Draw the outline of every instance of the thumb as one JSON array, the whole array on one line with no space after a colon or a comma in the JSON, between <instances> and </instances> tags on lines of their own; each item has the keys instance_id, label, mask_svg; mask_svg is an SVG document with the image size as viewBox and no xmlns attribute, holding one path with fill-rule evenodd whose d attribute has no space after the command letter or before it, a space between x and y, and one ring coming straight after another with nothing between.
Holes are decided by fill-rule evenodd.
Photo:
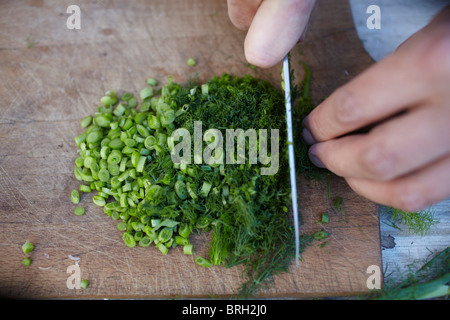
<instances>
[{"instance_id":1,"label":"thumb","mask_svg":"<svg viewBox=\"0 0 450 320\"><path fill-rule=\"evenodd\" d=\"M281 61L302 37L304 33L316 0L264 0L260 5L254 17L246 37L244 46L246 59L251 64L264 68L269 68Z\"/></svg>"}]
</instances>

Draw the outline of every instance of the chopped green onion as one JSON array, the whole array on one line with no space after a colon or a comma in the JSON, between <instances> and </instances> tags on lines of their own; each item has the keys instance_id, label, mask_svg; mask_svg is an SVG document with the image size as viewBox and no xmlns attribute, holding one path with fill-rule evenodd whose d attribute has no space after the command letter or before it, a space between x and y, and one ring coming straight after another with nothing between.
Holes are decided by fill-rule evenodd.
<instances>
[{"instance_id":1,"label":"chopped green onion","mask_svg":"<svg viewBox=\"0 0 450 320\"><path fill-rule=\"evenodd\" d=\"M147 121L150 128L156 130L160 129L161 126L159 118L154 115L150 114L147 120Z\"/></svg>"},{"instance_id":2,"label":"chopped green onion","mask_svg":"<svg viewBox=\"0 0 450 320\"><path fill-rule=\"evenodd\" d=\"M325 213L322 214L321 222L325 224L329 222L329 215Z\"/></svg>"},{"instance_id":3,"label":"chopped green onion","mask_svg":"<svg viewBox=\"0 0 450 320\"><path fill-rule=\"evenodd\" d=\"M208 182L205 181L202 186L201 190L200 191L200 195L205 198L207 197L212 187L212 184Z\"/></svg>"},{"instance_id":4,"label":"chopped green onion","mask_svg":"<svg viewBox=\"0 0 450 320\"><path fill-rule=\"evenodd\" d=\"M204 258L200 256L197 256L195 259L195 263L201 266L207 267L211 267L214 265L211 262Z\"/></svg>"},{"instance_id":5,"label":"chopped green onion","mask_svg":"<svg viewBox=\"0 0 450 320\"><path fill-rule=\"evenodd\" d=\"M33 242L32 244L29 240L25 240L27 241L22 245L22 249L25 254L29 253L34 250L34 247Z\"/></svg>"},{"instance_id":6,"label":"chopped green onion","mask_svg":"<svg viewBox=\"0 0 450 320\"><path fill-rule=\"evenodd\" d=\"M135 96L132 93L128 92L126 93L124 93L120 98L120 100L124 101L128 101Z\"/></svg>"},{"instance_id":7,"label":"chopped green onion","mask_svg":"<svg viewBox=\"0 0 450 320\"><path fill-rule=\"evenodd\" d=\"M128 247L132 248L136 246L136 241L131 233L127 232L125 232L124 234L123 232L122 238L124 242Z\"/></svg>"},{"instance_id":8,"label":"chopped green onion","mask_svg":"<svg viewBox=\"0 0 450 320\"><path fill-rule=\"evenodd\" d=\"M152 86L156 86L158 85L158 81L155 79L150 77L150 78L147 79L147 84L148 84Z\"/></svg>"},{"instance_id":9,"label":"chopped green onion","mask_svg":"<svg viewBox=\"0 0 450 320\"><path fill-rule=\"evenodd\" d=\"M112 149L122 149L125 145L123 141L118 138L111 140L109 144L109 147Z\"/></svg>"},{"instance_id":10,"label":"chopped green onion","mask_svg":"<svg viewBox=\"0 0 450 320\"><path fill-rule=\"evenodd\" d=\"M118 150L112 150L107 159L108 164L119 164L121 162L122 158L122 152Z\"/></svg>"},{"instance_id":11,"label":"chopped green onion","mask_svg":"<svg viewBox=\"0 0 450 320\"><path fill-rule=\"evenodd\" d=\"M196 60L192 58L189 58L186 63L187 63L187 65L192 67L196 65Z\"/></svg>"},{"instance_id":12,"label":"chopped green onion","mask_svg":"<svg viewBox=\"0 0 450 320\"><path fill-rule=\"evenodd\" d=\"M183 249L183 253L187 255L193 255L193 245L191 244L187 244L189 245L184 245Z\"/></svg>"},{"instance_id":13,"label":"chopped green onion","mask_svg":"<svg viewBox=\"0 0 450 320\"><path fill-rule=\"evenodd\" d=\"M153 238L152 240L149 236L143 236L142 239L139 240L139 245L142 247L146 247L151 246L149 245L153 242Z\"/></svg>"},{"instance_id":14,"label":"chopped green onion","mask_svg":"<svg viewBox=\"0 0 450 320\"><path fill-rule=\"evenodd\" d=\"M157 238L157 234L155 230L149 226L148 225L144 227L144 231L147 235L147 236L153 240Z\"/></svg>"},{"instance_id":15,"label":"chopped green onion","mask_svg":"<svg viewBox=\"0 0 450 320\"><path fill-rule=\"evenodd\" d=\"M85 140L86 142L86 137L87 137L86 133L83 133L75 137L75 141L78 146L80 146Z\"/></svg>"},{"instance_id":16,"label":"chopped green onion","mask_svg":"<svg viewBox=\"0 0 450 320\"><path fill-rule=\"evenodd\" d=\"M110 119L108 119L108 117L104 115L99 115L95 117L94 121L98 126L103 127L105 128L110 127L110 123L111 123Z\"/></svg>"},{"instance_id":17,"label":"chopped green onion","mask_svg":"<svg viewBox=\"0 0 450 320\"><path fill-rule=\"evenodd\" d=\"M201 85L202 95L208 95L209 89L209 88L208 84L203 84Z\"/></svg>"},{"instance_id":18,"label":"chopped green onion","mask_svg":"<svg viewBox=\"0 0 450 320\"><path fill-rule=\"evenodd\" d=\"M118 176L120 173L120 167L116 164L108 164L108 170L110 174L110 175L114 176Z\"/></svg>"},{"instance_id":19,"label":"chopped green onion","mask_svg":"<svg viewBox=\"0 0 450 320\"><path fill-rule=\"evenodd\" d=\"M115 109L113 112L113 114L119 117L123 115L126 110L126 107L122 104L120 103Z\"/></svg>"},{"instance_id":20,"label":"chopped green onion","mask_svg":"<svg viewBox=\"0 0 450 320\"><path fill-rule=\"evenodd\" d=\"M150 135L145 139L144 144L144 146L148 149L150 150L154 148L154 146L157 142L156 138L154 136Z\"/></svg>"},{"instance_id":21,"label":"chopped green onion","mask_svg":"<svg viewBox=\"0 0 450 320\"><path fill-rule=\"evenodd\" d=\"M188 239L178 235L174 237L175 243L178 245L188 245L190 244Z\"/></svg>"},{"instance_id":22,"label":"chopped green onion","mask_svg":"<svg viewBox=\"0 0 450 320\"><path fill-rule=\"evenodd\" d=\"M117 97L108 95L105 95L105 96L101 98L101 101L104 106L109 106L114 105L118 101Z\"/></svg>"},{"instance_id":23,"label":"chopped green onion","mask_svg":"<svg viewBox=\"0 0 450 320\"><path fill-rule=\"evenodd\" d=\"M121 222L117 224L117 229L120 231L125 231L127 228L127 224L125 222Z\"/></svg>"},{"instance_id":24,"label":"chopped green onion","mask_svg":"<svg viewBox=\"0 0 450 320\"><path fill-rule=\"evenodd\" d=\"M145 156L140 156L139 160L136 167L136 171L139 172L143 172L146 160L147 160L147 157Z\"/></svg>"},{"instance_id":25,"label":"chopped green onion","mask_svg":"<svg viewBox=\"0 0 450 320\"><path fill-rule=\"evenodd\" d=\"M147 137L151 135L150 134L149 132L143 125L139 124L135 127L137 127L137 130L142 137L147 138Z\"/></svg>"},{"instance_id":26,"label":"chopped green onion","mask_svg":"<svg viewBox=\"0 0 450 320\"><path fill-rule=\"evenodd\" d=\"M78 157L75 161L75 163L76 167L80 167L79 168L83 166L84 164L84 159L82 157Z\"/></svg>"},{"instance_id":27,"label":"chopped green onion","mask_svg":"<svg viewBox=\"0 0 450 320\"><path fill-rule=\"evenodd\" d=\"M103 197L99 196L95 196L93 197L93 201L96 205L100 206L104 206L106 203L105 199Z\"/></svg>"},{"instance_id":28,"label":"chopped green onion","mask_svg":"<svg viewBox=\"0 0 450 320\"><path fill-rule=\"evenodd\" d=\"M110 172L105 168L101 168L98 174L98 176L100 180L101 181L105 182L109 182L110 178Z\"/></svg>"},{"instance_id":29,"label":"chopped green onion","mask_svg":"<svg viewBox=\"0 0 450 320\"><path fill-rule=\"evenodd\" d=\"M85 209L86 208L79 206L75 208L74 213L75 215L80 216L84 215L85 213Z\"/></svg>"},{"instance_id":30,"label":"chopped green onion","mask_svg":"<svg viewBox=\"0 0 450 320\"><path fill-rule=\"evenodd\" d=\"M85 279L83 279L80 283L80 287L84 289L86 289L89 285L89 281Z\"/></svg>"},{"instance_id":31,"label":"chopped green onion","mask_svg":"<svg viewBox=\"0 0 450 320\"><path fill-rule=\"evenodd\" d=\"M156 246L165 256L168 252L168 248L163 244L165 243L157 243Z\"/></svg>"},{"instance_id":32,"label":"chopped green onion","mask_svg":"<svg viewBox=\"0 0 450 320\"><path fill-rule=\"evenodd\" d=\"M148 101L145 101L141 104L140 109L141 112L144 112L150 110L151 102L147 100Z\"/></svg>"},{"instance_id":33,"label":"chopped green onion","mask_svg":"<svg viewBox=\"0 0 450 320\"><path fill-rule=\"evenodd\" d=\"M91 188L89 186L85 185L80 185L79 187L79 191L81 192L85 192L87 193L91 192Z\"/></svg>"},{"instance_id":34,"label":"chopped green onion","mask_svg":"<svg viewBox=\"0 0 450 320\"><path fill-rule=\"evenodd\" d=\"M31 264L31 259L26 257L22 260L22 264L27 265L25 266L30 266Z\"/></svg>"},{"instance_id":35,"label":"chopped green onion","mask_svg":"<svg viewBox=\"0 0 450 320\"><path fill-rule=\"evenodd\" d=\"M147 87L143 89L140 92L140 96L142 100L144 100L153 96L153 88L151 87Z\"/></svg>"},{"instance_id":36,"label":"chopped green onion","mask_svg":"<svg viewBox=\"0 0 450 320\"><path fill-rule=\"evenodd\" d=\"M103 137L103 135L101 131L94 131L90 133L87 135L86 142L89 144L94 144L100 141Z\"/></svg>"},{"instance_id":37,"label":"chopped green onion","mask_svg":"<svg viewBox=\"0 0 450 320\"><path fill-rule=\"evenodd\" d=\"M186 185L183 181L179 180L177 180L174 187L176 193L181 200L185 200L186 199L188 195Z\"/></svg>"},{"instance_id":38,"label":"chopped green onion","mask_svg":"<svg viewBox=\"0 0 450 320\"><path fill-rule=\"evenodd\" d=\"M173 234L173 229L171 228L165 227L159 232L158 237L159 242L164 242L169 241Z\"/></svg>"},{"instance_id":39,"label":"chopped green onion","mask_svg":"<svg viewBox=\"0 0 450 320\"><path fill-rule=\"evenodd\" d=\"M78 204L80 201L80 196L78 191L76 190L72 190L71 193L71 200L73 204Z\"/></svg>"},{"instance_id":40,"label":"chopped green onion","mask_svg":"<svg viewBox=\"0 0 450 320\"><path fill-rule=\"evenodd\" d=\"M91 123L93 119L92 116L88 116L84 118L83 118L81 122L81 127L85 128L89 126Z\"/></svg>"},{"instance_id":41,"label":"chopped green onion","mask_svg":"<svg viewBox=\"0 0 450 320\"><path fill-rule=\"evenodd\" d=\"M189 235L192 231L189 225L190 224L182 224L179 229L178 231L179 235L185 238L188 238Z\"/></svg>"},{"instance_id":42,"label":"chopped green onion","mask_svg":"<svg viewBox=\"0 0 450 320\"><path fill-rule=\"evenodd\" d=\"M128 107L133 108L134 108L138 105L138 101L137 101L136 97L132 97L132 98L128 100Z\"/></svg>"},{"instance_id":43,"label":"chopped green onion","mask_svg":"<svg viewBox=\"0 0 450 320\"><path fill-rule=\"evenodd\" d=\"M198 198L195 192L194 188L191 183L187 183L186 187L189 195L190 195L192 199L197 200Z\"/></svg>"},{"instance_id":44,"label":"chopped green onion","mask_svg":"<svg viewBox=\"0 0 450 320\"><path fill-rule=\"evenodd\" d=\"M138 231L134 234L134 238L136 242L139 242L144 236L143 232L142 231Z\"/></svg>"}]
</instances>

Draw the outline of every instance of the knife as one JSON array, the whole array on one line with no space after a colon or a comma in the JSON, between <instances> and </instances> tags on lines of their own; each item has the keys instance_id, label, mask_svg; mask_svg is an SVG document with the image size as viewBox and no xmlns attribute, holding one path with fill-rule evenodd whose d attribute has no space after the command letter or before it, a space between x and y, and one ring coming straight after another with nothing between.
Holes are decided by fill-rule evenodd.
<instances>
[{"instance_id":1,"label":"knife","mask_svg":"<svg viewBox=\"0 0 450 320\"><path fill-rule=\"evenodd\" d=\"M299 228L298 205L297 200L297 196L296 173L295 168L294 147L293 140L292 117L291 102L290 81L290 77L289 58L287 54L283 61L283 76L285 96L286 110L287 133L288 137L288 144L289 160L290 172L291 194L292 201L293 217L295 232L295 249L296 265L299 266L300 251Z\"/></svg>"}]
</instances>

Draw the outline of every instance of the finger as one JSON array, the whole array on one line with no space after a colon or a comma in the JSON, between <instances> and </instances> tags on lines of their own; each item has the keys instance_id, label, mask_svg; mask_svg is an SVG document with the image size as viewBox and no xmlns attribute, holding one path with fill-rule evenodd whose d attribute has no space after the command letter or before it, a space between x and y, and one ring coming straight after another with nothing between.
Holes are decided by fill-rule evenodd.
<instances>
[{"instance_id":1,"label":"finger","mask_svg":"<svg viewBox=\"0 0 450 320\"><path fill-rule=\"evenodd\" d=\"M345 85L335 91L306 117L303 124L307 130L305 135L310 135L309 142L324 141L338 137L392 116L409 107L426 100L430 93L435 92L431 81L426 78L427 72L407 55L398 53L387 57L364 72Z\"/></svg>"},{"instance_id":2,"label":"finger","mask_svg":"<svg viewBox=\"0 0 450 320\"><path fill-rule=\"evenodd\" d=\"M266 0L261 3L253 19L245 40L245 53L247 61L253 65L265 68L271 67L283 59L299 40L302 36L308 22L310 15L316 0Z\"/></svg>"},{"instance_id":3,"label":"finger","mask_svg":"<svg viewBox=\"0 0 450 320\"><path fill-rule=\"evenodd\" d=\"M241 30L248 30L257 11L262 1L263 0L227 0L228 8L228 14L231 21L235 27Z\"/></svg>"},{"instance_id":4,"label":"finger","mask_svg":"<svg viewBox=\"0 0 450 320\"><path fill-rule=\"evenodd\" d=\"M338 175L345 177L364 178L374 180L390 180L418 169L450 153L450 127L447 122L450 117L450 108L442 107L424 107L395 118L377 126L369 134L348 136L316 144L311 147L309 152L313 162L319 160L328 169Z\"/></svg>"},{"instance_id":5,"label":"finger","mask_svg":"<svg viewBox=\"0 0 450 320\"><path fill-rule=\"evenodd\" d=\"M386 182L375 181L366 179L350 178L346 179L351 188L357 193L377 203L389 206L406 211L415 212L423 209L439 201L447 199L450 195L450 155L427 167L408 175L392 181Z\"/></svg>"}]
</instances>

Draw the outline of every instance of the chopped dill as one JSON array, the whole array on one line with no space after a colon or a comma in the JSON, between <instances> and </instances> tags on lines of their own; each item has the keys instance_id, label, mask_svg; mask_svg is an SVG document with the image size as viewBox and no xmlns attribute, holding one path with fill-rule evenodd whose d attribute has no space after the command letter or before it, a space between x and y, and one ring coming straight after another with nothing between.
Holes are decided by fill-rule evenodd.
<instances>
[{"instance_id":1,"label":"chopped dill","mask_svg":"<svg viewBox=\"0 0 450 320\"><path fill-rule=\"evenodd\" d=\"M440 222L434 218L434 209L430 207L421 211L415 212L411 212L405 211L391 207L384 207L384 212L387 216L388 220L385 223L397 229L402 230L400 226L405 226L411 234L418 235L422 236L429 232L430 228L436 224Z\"/></svg>"},{"instance_id":2,"label":"chopped dill","mask_svg":"<svg viewBox=\"0 0 450 320\"><path fill-rule=\"evenodd\" d=\"M295 159L296 170L303 176L308 179L320 180L324 178L325 174L330 172L327 169L319 168L312 163L309 158L308 153L309 146L305 142L302 137L302 123L304 119L315 107L310 91L311 81L311 71L305 62L302 62L305 73L304 79L301 82L299 87L297 86L291 87L292 101L298 100L298 106L293 109L293 125L295 149L296 152ZM291 79L295 78L294 77L293 73L291 73ZM292 84L294 81L290 80Z\"/></svg>"}]
</instances>

